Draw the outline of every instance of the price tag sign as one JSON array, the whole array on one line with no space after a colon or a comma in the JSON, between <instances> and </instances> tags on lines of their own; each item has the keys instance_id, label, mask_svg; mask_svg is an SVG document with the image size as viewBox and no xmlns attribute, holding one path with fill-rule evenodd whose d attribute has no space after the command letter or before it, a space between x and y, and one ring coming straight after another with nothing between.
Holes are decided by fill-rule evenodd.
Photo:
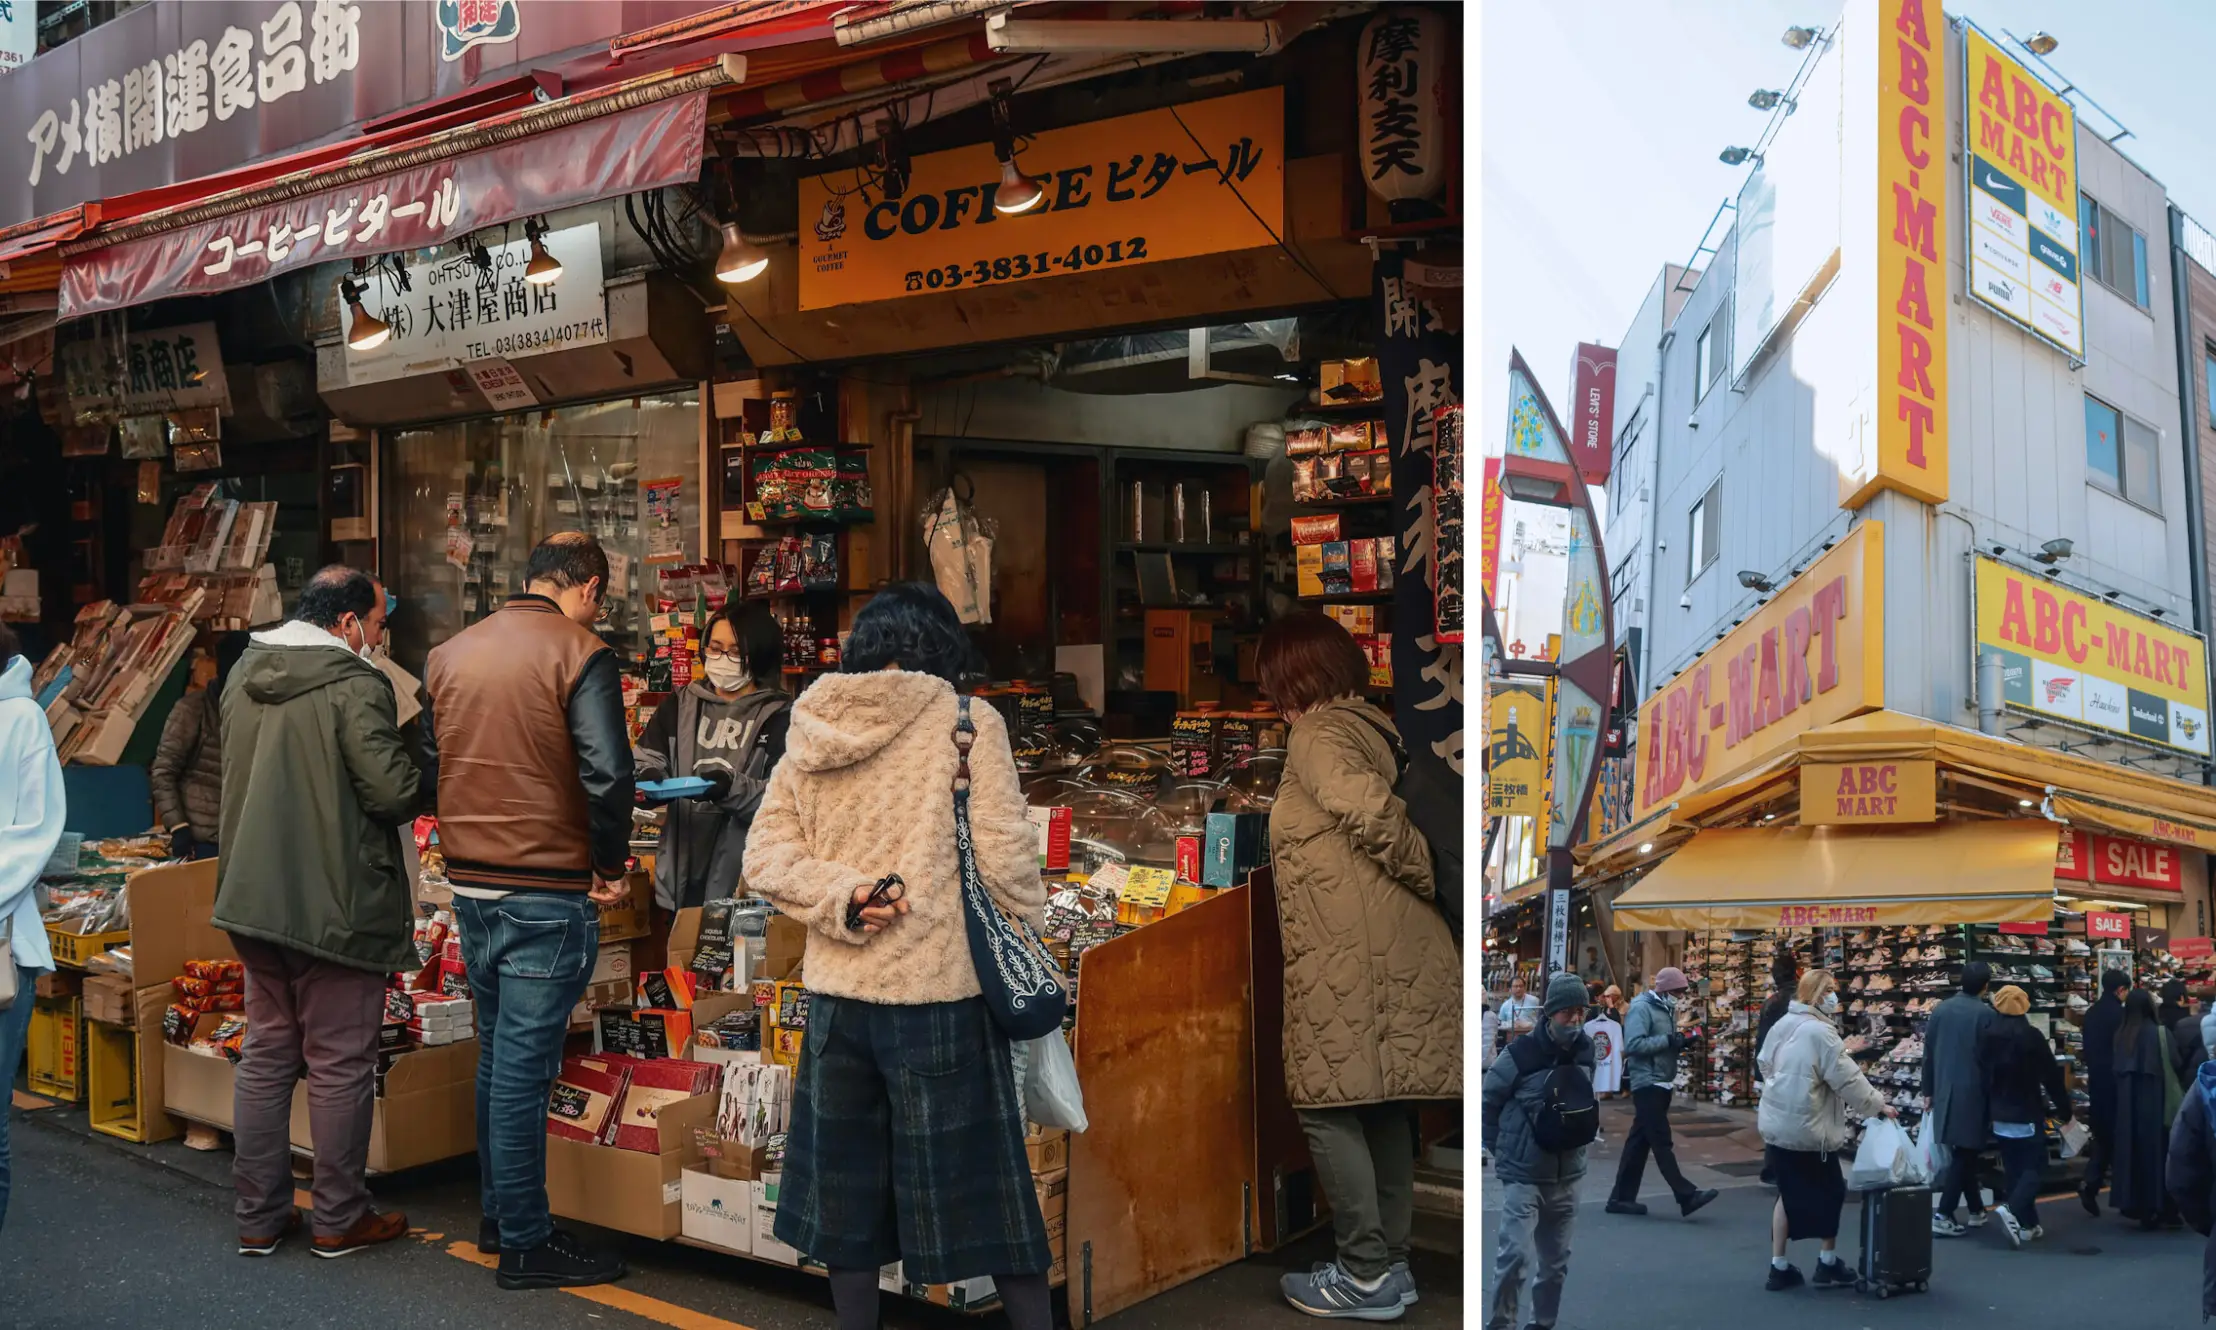
<instances>
[{"instance_id":1,"label":"price tag sign","mask_svg":"<svg viewBox=\"0 0 2216 1330\"><path fill-rule=\"evenodd\" d=\"M539 400L517 369L506 359L497 357L471 362L468 367L471 378L490 406L497 410L519 409L537 405Z\"/></svg>"}]
</instances>

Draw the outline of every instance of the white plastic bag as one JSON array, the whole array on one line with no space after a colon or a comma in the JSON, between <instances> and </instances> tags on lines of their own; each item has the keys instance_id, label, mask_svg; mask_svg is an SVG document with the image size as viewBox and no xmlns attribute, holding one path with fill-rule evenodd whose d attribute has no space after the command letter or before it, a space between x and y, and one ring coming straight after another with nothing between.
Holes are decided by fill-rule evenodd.
<instances>
[{"instance_id":1,"label":"white plastic bag","mask_svg":"<svg viewBox=\"0 0 2216 1330\"><path fill-rule=\"evenodd\" d=\"M2064 1159L2072 1158L2081 1153L2089 1142L2090 1128L2083 1119L2074 1119L2062 1126L2059 1132L2060 1156Z\"/></svg>"},{"instance_id":2,"label":"white plastic bag","mask_svg":"<svg viewBox=\"0 0 2216 1330\"><path fill-rule=\"evenodd\" d=\"M1062 1033L1058 1030L1035 1040L1012 1043L1015 1069L1026 1120L1041 1126L1083 1133L1089 1126L1072 1054Z\"/></svg>"},{"instance_id":3,"label":"white plastic bag","mask_svg":"<svg viewBox=\"0 0 2216 1330\"><path fill-rule=\"evenodd\" d=\"M1914 1134L1915 1146L1911 1161L1912 1166L1911 1175L1907 1180L1908 1185L1933 1185L1944 1173L1949 1161L1950 1151L1939 1139L1934 1114L1926 1114Z\"/></svg>"},{"instance_id":4,"label":"white plastic bag","mask_svg":"<svg viewBox=\"0 0 2216 1330\"><path fill-rule=\"evenodd\" d=\"M1849 1173L1848 1186L1854 1190L1880 1190L1905 1183L1913 1166L1913 1143L1906 1132L1893 1119L1880 1117L1867 1122L1860 1146Z\"/></svg>"}]
</instances>

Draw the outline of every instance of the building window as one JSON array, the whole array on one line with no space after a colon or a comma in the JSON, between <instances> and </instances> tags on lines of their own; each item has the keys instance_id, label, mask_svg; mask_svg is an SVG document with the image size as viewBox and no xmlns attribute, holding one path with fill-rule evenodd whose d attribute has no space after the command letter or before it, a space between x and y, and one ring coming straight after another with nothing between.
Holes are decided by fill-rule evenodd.
<instances>
[{"instance_id":1,"label":"building window","mask_svg":"<svg viewBox=\"0 0 2216 1330\"><path fill-rule=\"evenodd\" d=\"M2086 454L2091 482L2143 507L2159 510L2159 432L2090 395L2085 398Z\"/></svg>"},{"instance_id":2,"label":"building window","mask_svg":"<svg viewBox=\"0 0 2216 1330\"><path fill-rule=\"evenodd\" d=\"M1696 340L1696 403L1705 397L1712 377L1712 370L1716 359L1713 335L1715 326L1711 325L1702 329Z\"/></svg>"},{"instance_id":3,"label":"building window","mask_svg":"<svg viewBox=\"0 0 2216 1330\"><path fill-rule=\"evenodd\" d=\"M2207 419L2211 427L2216 427L2216 344L2204 344L2204 372L2208 409Z\"/></svg>"},{"instance_id":4,"label":"building window","mask_svg":"<svg viewBox=\"0 0 2216 1330\"><path fill-rule=\"evenodd\" d=\"M1716 561L1720 544L1721 516L1720 477L1693 506L1689 513L1688 532L1688 584L1698 578L1706 568Z\"/></svg>"},{"instance_id":5,"label":"building window","mask_svg":"<svg viewBox=\"0 0 2216 1330\"><path fill-rule=\"evenodd\" d=\"M2115 292L2145 309L2149 304L2146 236L2086 195L2081 194L2082 268Z\"/></svg>"}]
</instances>

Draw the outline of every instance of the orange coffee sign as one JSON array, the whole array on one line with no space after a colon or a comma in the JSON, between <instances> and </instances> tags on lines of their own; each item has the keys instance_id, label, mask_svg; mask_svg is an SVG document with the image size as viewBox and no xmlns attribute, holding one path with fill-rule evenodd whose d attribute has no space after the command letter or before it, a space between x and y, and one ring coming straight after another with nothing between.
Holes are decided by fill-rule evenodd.
<instances>
[{"instance_id":1,"label":"orange coffee sign","mask_svg":"<svg viewBox=\"0 0 2216 1330\"><path fill-rule=\"evenodd\" d=\"M1855 825L1929 822L1936 820L1936 766L1930 759L1838 764L1804 764L1800 770L1800 820L1803 825Z\"/></svg>"},{"instance_id":2,"label":"orange coffee sign","mask_svg":"<svg viewBox=\"0 0 2216 1330\"><path fill-rule=\"evenodd\" d=\"M1844 506L1859 507L1880 489L1894 489L1935 505L1947 500L1949 479L1947 387L1947 279L1948 195L1945 19L1937 0L1882 0L1876 7L1880 30L1855 39L1876 41L1879 78L1877 144L1877 367L1872 469Z\"/></svg>"},{"instance_id":3,"label":"orange coffee sign","mask_svg":"<svg viewBox=\"0 0 2216 1330\"><path fill-rule=\"evenodd\" d=\"M1270 88L1040 133L1019 147L1019 166L1045 189L1045 202L1031 212L1006 216L993 207L1002 170L989 143L915 157L904 196L894 201L854 169L805 178L799 185L801 236L799 306L802 310L995 285L1275 244L1285 232L1284 89Z\"/></svg>"},{"instance_id":4,"label":"orange coffee sign","mask_svg":"<svg viewBox=\"0 0 2216 1330\"><path fill-rule=\"evenodd\" d=\"M1883 523L1865 521L1832 551L1779 590L1775 598L1648 700L1640 709L1635 819L1684 794L1728 780L1773 753L1800 733L1883 705Z\"/></svg>"}]
</instances>

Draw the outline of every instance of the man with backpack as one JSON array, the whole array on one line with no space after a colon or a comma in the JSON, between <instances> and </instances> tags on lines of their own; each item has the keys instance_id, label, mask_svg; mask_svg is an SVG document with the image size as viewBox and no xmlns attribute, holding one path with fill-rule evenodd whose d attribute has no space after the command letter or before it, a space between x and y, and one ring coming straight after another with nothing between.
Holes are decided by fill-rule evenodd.
<instances>
[{"instance_id":1,"label":"man with backpack","mask_svg":"<svg viewBox=\"0 0 2216 1330\"><path fill-rule=\"evenodd\" d=\"M1598 1136L1599 1110L1591 1084L1596 1049L1582 1028L1588 993L1574 974L1558 973L1549 980L1538 1027L1512 1041L1486 1072L1482 1090L1482 1143L1491 1154L1504 1199L1489 1330L1514 1330L1525 1279L1532 1284L1530 1327L1551 1330L1556 1321L1567 1270L1578 1183L1587 1170L1586 1149Z\"/></svg>"}]
</instances>

